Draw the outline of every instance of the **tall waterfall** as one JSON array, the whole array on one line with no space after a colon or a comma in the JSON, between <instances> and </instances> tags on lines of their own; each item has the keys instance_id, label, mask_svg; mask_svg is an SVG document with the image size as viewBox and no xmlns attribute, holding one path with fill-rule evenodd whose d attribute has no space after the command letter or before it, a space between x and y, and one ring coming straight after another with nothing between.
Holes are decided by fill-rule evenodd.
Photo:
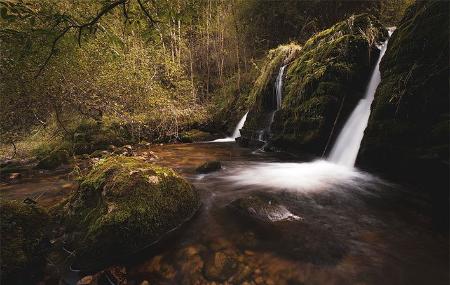
<instances>
[{"instance_id":1,"label":"tall waterfall","mask_svg":"<svg viewBox=\"0 0 450 285\"><path fill-rule=\"evenodd\" d=\"M360 100L358 104L349 117L337 139L330 153L328 160L335 163L349 167L353 167L355 163L364 133L364 131L367 126L370 113L370 108L377 88L381 80L379 65L387 47L388 41L387 39L382 45L380 49L380 54L366 90L364 98ZM389 29L389 36L391 35L394 29Z\"/></svg>"},{"instance_id":2,"label":"tall waterfall","mask_svg":"<svg viewBox=\"0 0 450 285\"><path fill-rule=\"evenodd\" d=\"M282 96L283 79L284 71L287 65L285 65L280 68L275 84L276 86L276 101L277 105L276 106L276 110L280 109L281 108Z\"/></svg>"},{"instance_id":3,"label":"tall waterfall","mask_svg":"<svg viewBox=\"0 0 450 285\"><path fill-rule=\"evenodd\" d=\"M283 81L284 71L287 65L283 65L280 69L275 82L275 87L276 105L276 109L271 112L269 116L269 120L268 124L266 128L260 131L259 135L259 139L260 141L264 141L264 136L270 134L270 129L274 119L275 114L281 107L282 99Z\"/></svg>"},{"instance_id":4,"label":"tall waterfall","mask_svg":"<svg viewBox=\"0 0 450 285\"><path fill-rule=\"evenodd\" d=\"M242 129L245 123L248 113L247 111L242 118L240 120L236 126L231 137L228 137L220 139L213 140L213 142L228 142L235 141L236 138L240 137L240 129Z\"/></svg>"}]
</instances>

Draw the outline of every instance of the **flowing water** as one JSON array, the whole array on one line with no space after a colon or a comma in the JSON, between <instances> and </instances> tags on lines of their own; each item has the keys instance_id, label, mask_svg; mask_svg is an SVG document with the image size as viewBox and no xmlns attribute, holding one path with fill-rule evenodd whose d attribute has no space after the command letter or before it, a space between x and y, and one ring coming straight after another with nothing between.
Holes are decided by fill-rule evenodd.
<instances>
[{"instance_id":1,"label":"flowing water","mask_svg":"<svg viewBox=\"0 0 450 285\"><path fill-rule=\"evenodd\" d=\"M267 139L270 135L271 130L271 126L274 120L275 113L281 108L282 100L283 82L284 72L287 65L283 65L279 70L275 83L275 99L276 105L274 110L270 112L267 127L259 132L259 138L257 138L261 141L267 141Z\"/></svg>"},{"instance_id":2,"label":"flowing water","mask_svg":"<svg viewBox=\"0 0 450 285\"><path fill-rule=\"evenodd\" d=\"M363 99L361 99L351 114L338 137L330 153L328 160L338 164L350 167L354 166L365 130L367 126L370 114L370 108L377 88L381 80L381 77L379 67L381 60L387 48L388 40L386 40L382 45L380 49L380 54L372 74ZM389 37L392 33L393 29L389 29Z\"/></svg>"},{"instance_id":3,"label":"flowing water","mask_svg":"<svg viewBox=\"0 0 450 285\"><path fill-rule=\"evenodd\" d=\"M126 269L128 284L141 284L145 279L152 284L275 284L280 285L305 284L448 284L448 239L433 234L426 200L413 198L398 188L366 173L324 161L299 161L298 157L283 153L254 153L233 143L198 143L143 147L136 151L135 156L151 150L158 156L157 163L174 168L189 180L199 191L203 205L198 214L179 231L159 246L129 257L114 265L122 266ZM67 195L64 184L75 183L71 177L57 172L51 188L52 173L36 173L34 177L0 185L3 199L22 199L27 195L37 195L36 190L43 186L61 199ZM251 206L245 215L229 204L238 198L251 199L258 196L264 201L262 210L258 204ZM222 160L223 170L209 174L197 174L194 168L208 160ZM75 284L84 273L74 272L64 275L62 284Z\"/></svg>"},{"instance_id":4,"label":"flowing water","mask_svg":"<svg viewBox=\"0 0 450 285\"><path fill-rule=\"evenodd\" d=\"M240 120L236 126L231 137L221 138L223 139L217 139L212 142L234 142L236 138L240 137L240 129L244 126L248 113L247 111L242 118Z\"/></svg>"}]
</instances>

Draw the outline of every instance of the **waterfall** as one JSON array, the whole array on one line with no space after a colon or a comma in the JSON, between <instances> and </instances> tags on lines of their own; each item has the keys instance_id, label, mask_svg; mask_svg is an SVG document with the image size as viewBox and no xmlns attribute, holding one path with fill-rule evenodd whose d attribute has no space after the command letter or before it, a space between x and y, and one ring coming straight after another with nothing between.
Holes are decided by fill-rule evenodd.
<instances>
[{"instance_id":1,"label":"waterfall","mask_svg":"<svg viewBox=\"0 0 450 285\"><path fill-rule=\"evenodd\" d=\"M228 142L235 141L236 138L240 137L240 129L242 129L245 123L248 113L247 111L242 118L240 120L236 126L231 137L228 137L220 139L213 140L213 142Z\"/></svg>"},{"instance_id":2,"label":"waterfall","mask_svg":"<svg viewBox=\"0 0 450 285\"><path fill-rule=\"evenodd\" d=\"M370 108L377 88L381 80L379 65L387 47L388 41L387 39L380 48L380 54L365 93L364 98L360 100L358 104L351 114L339 135L329 155L328 160L335 163L349 167L353 167L355 163L364 133L364 131L367 126L370 113ZM394 29L389 29L389 37L392 33Z\"/></svg>"},{"instance_id":3,"label":"waterfall","mask_svg":"<svg viewBox=\"0 0 450 285\"><path fill-rule=\"evenodd\" d=\"M231 138L236 139L238 137L240 137L240 129L242 129L245 123L247 116L248 112L246 112L242 118L240 120L235 128Z\"/></svg>"},{"instance_id":4,"label":"waterfall","mask_svg":"<svg viewBox=\"0 0 450 285\"><path fill-rule=\"evenodd\" d=\"M276 110L281 109L282 95L283 79L284 71L286 67L286 65L285 65L280 68L280 70L278 76L277 75L275 86L276 84L276 101L277 105L276 106Z\"/></svg>"},{"instance_id":5,"label":"waterfall","mask_svg":"<svg viewBox=\"0 0 450 285\"><path fill-rule=\"evenodd\" d=\"M264 135L266 134L270 134L271 125L272 125L274 118L275 114L281 107L282 99L283 81L284 71L287 65L283 65L280 69L275 82L275 87L276 105L276 109L272 111L269 115L269 121L267 127L259 132L259 139L260 141L264 141Z\"/></svg>"}]
</instances>

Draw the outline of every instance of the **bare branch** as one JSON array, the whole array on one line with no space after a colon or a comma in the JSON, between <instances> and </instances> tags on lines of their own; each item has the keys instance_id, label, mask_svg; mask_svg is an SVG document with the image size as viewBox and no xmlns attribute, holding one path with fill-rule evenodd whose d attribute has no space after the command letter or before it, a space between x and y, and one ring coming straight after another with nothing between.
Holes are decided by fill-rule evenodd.
<instances>
[{"instance_id":1,"label":"bare branch","mask_svg":"<svg viewBox=\"0 0 450 285\"><path fill-rule=\"evenodd\" d=\"M148 11L143 4L141 0L137 0L138 3L140 7L146 16L149 20L149 22L150 26L154 26L154 25L156 22L152 17Z\"/></svg>"}]
</instances>

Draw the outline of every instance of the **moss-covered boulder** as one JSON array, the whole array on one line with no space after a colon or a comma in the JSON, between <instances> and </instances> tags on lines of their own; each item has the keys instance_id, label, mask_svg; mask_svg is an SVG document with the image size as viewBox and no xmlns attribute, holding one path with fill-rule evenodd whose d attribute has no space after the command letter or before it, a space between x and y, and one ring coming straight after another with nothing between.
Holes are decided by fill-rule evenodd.
<instances>
[{"instance_id":1,"label":"moss-covered boulder","mask_svg":"<svg viewBox=\"0 0 450 285\"><path fill-rule=\"evenodd\" d=\"M368 79L379 54L376 45L387 38L387 31L375 17L365 14L361 14L347 19L315 35L306 42L296 56L288 62L283 85L281 109L277 111L271 129L272 134L271 141L275 146L321 154L324 150L328 141L333 139L357 102L363 96ZM250 131L261 127L252 122L256 118L249 113L249 123L244 125L244 135L248 135ZM268 89L260 95L267 100L274 100L275 96L274 87ZM272 76L269 80L273 86L276 77ZM264 106L259 101L255 101L256 106ZM278 74L279 65L273 70ZM254 107L255 112L262 107Z\"/></svg>"},{"instance_id":2,"label":"moss-covered boulder","mask_svg":"<svg viewBox=\"0 0 450 285\"><path fill-rule=\"evenodd\" d=\"M306 42L299 57L290 64L287 70L281 110L276 113L272 129L274 145L304 150L320 155L325 149L328 141L332 142L354 107L364 94L369 77L379 54L376 45L387 38L387 31L376 18L367 14L353 16L315 35Z\"/></svg>"},{"instance_id":3,"label":"moss-covered boulder","mask_svg":"<svg viewBox=\"0 0 450 285\"><path fill-rule=\"evenodd\" d=\"M38 206L25 204L17 201L0 201L1 246L0 248L1 258L1 284L32 284L40 274L42 269L45 264L46 242L47 242L46 229L49 219L47 212Z\"/></svg>"},{"instance_id":4,"label":"moss-covered boulder","mask_svg":"<svg viewBox=\"0 0 450 285\"><path fill-rule=\"evenodd\" d=\"M368 125L362 143L358 164L399 179L426 186L427 191L433 191L440 187L447 195L442 199L448 203L449 120L449 14L448 3L444 1L417 1L407 12L389 41L389 45L380 65L381 81L376 92Z\"/></svg>"},{"instance_id":5,"label":"moss-covered boulder","mask_svg":"<svg viewBox=\"0 0 450 285\"><path fill-rule=\"evenodd\" d=\"M85 269L90 268L95 268L108 262L113 258L131 254L136 252L160 240L164 235L178 227L194 215L200 204L199 196L196 190L184 179L172 170L144 162L135 158L125 157L109 157L99 161L88 174L81 179L79 189L72 194L69 198L55 209L67 232L71 232L73 247L76 253L75 266Z\"/></svg>"}]
</instances>

